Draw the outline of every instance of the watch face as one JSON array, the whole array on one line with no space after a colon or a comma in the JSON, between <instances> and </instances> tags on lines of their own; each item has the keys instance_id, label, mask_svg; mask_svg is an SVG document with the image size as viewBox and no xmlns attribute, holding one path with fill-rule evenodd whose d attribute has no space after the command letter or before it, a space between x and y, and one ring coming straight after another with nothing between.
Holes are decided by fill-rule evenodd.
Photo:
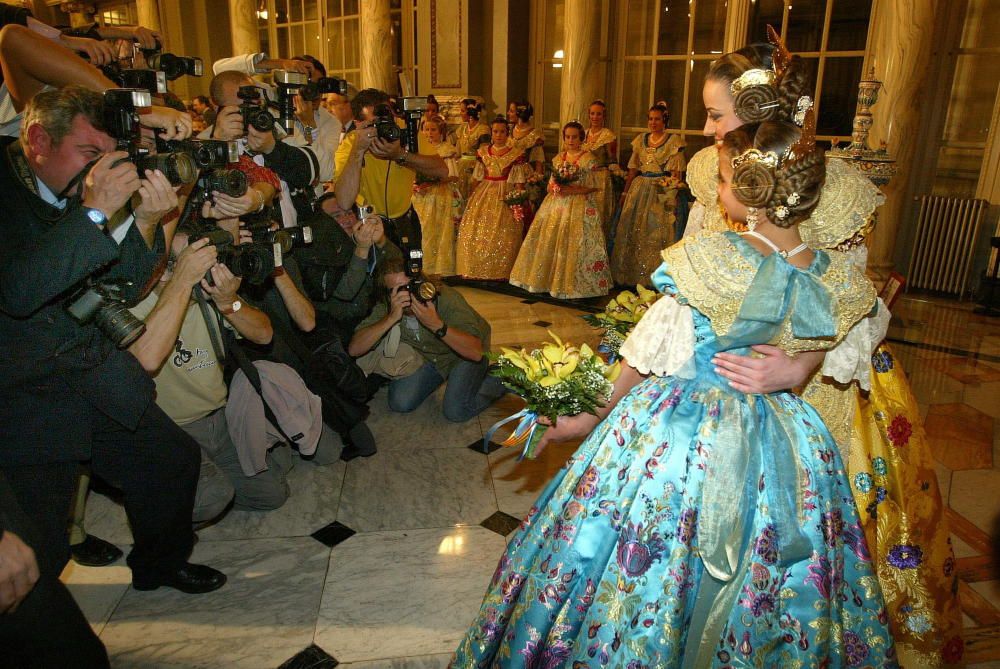
<instances>
[{"instance_id":1,"label":"watch face","mask_svg":"<svg viewBox=\"0 0 1000 669\"><path fill-rule=\"evenodd\" d=\"M232 303L231 308L233 312L237 312L241 309L242 305L241 301L237 300Z\"/></svg>"},{"instance_id":2,"label":"watch face","mask_svg":"<svg viewBox=\"0 0 1000 669\"><path fill-rule=\"evenodd\" d=\"M104 223L106 219L104 215L100 210L94 209L87 209L87 215L90 220L96 224L100 224Z\"/></svg>"}]
</instances>

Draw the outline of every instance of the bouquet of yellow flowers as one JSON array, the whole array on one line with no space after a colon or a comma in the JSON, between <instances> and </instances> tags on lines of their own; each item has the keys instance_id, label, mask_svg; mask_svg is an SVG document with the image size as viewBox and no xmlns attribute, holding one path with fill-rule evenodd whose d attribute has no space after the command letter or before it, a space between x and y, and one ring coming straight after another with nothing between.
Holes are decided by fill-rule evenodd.
<instances>
[{"instance_id":1,"label":"bouquet of yellow flowers","mask_svg":"<svg viewBox=\"0 0 1000 669\"><path fill-rule=\"evenodd\" d=\"M526 403L525 409L495 424L488 430L484 439L484 447L488 445L494 433L507 422L519 421L511 434L501 445L506 446L525 445L521 457L533 458L536 446L547 426L538 423L539 416L547 416L555 422L561 416L570 416L585 412L593 413L610 398L613 383L620 371L618 363L608 364L585 344L578 348L565 343L549 331L554 342L545 342L541 348L530 351L502 348L500 354L488 353L492 365L490 371L510 390L524 399Z\"/></svg>"},{"instance_id":2,"label":"bouquet of yellow flowers","mask_svg":"<svg viewBox=\"0 0 1000 669\"><path fill-rule=\"evenodd\" d=\"M661 297L661 293L636 285L636 293L626 290L610 300L602 312L582 316L589 325L605 330L598 350L609 354L612 360L617 359L618 352L625 339L653 303Z\"/></svg>"}]
</instances>

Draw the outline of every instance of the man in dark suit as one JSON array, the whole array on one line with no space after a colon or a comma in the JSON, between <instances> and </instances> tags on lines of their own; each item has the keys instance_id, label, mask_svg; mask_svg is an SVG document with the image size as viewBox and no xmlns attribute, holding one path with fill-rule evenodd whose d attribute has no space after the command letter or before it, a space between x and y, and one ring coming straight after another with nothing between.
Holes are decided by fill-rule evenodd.
<instances>
[{"instance_id":1,"label":"man in dark suit","mask_svg":"<svg viewBox=\"0 0 1000 669\"><path fill-rule=\"evenodd\" d=\"M123 291L127 298L136 299L165 251L163 231L139 204L127 233L108 236L105 224L146 184L124 152L113 152L116 143L103 129L104 108L102 94L74 86L38 94L25 110L20 141L0 143L0 193L5 207L0 248L0 469L38 537L36 548L41 575L59 575L68 558L66 520L79 462L90 460L92 471L122 492L135 543L128 559L135 589L148 590L164 585L192 593L208 592L224 585L225 575L209 567L187 563L193 544L191 516L200 460L199 447L152 403L154 384L136 360L91 321L81 323L67 312L66 303L87 279L101 283L114 279L130 281ZM158 173L146 172L148 180L163 178Z\"/></svg>"}]
</instances>

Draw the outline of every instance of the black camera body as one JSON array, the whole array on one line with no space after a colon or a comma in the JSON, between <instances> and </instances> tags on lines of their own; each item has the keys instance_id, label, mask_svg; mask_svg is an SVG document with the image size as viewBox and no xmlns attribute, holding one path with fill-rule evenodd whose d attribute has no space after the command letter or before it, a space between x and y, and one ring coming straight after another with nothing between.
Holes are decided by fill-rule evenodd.
<instances>
[{"instance_id":1,"label":"black camera body","mask_svg":"<svg viewBox=\"0 0 1000 669\"><path fill-rule=\"evenodd\" d=\"M404 272L409 280L405 288L410 293L412 297L424 303L432 302L437 299L438 291L435 285L423 276L423 252L419 246L411 243L408 237L401 237L401 249L404 261Z\"/></svg>"},{"instance_id":2,"label":"black camera body","mask_svg":"<svg viewBox=\"0 0 1000 669\"><path fill-rule=\"evenodd\" d=\"M398 141L411 153L418 153L419 124L427 105L426 98L420 97L405 97L398 100L395 111L389 104L384 103L376 106L374 110L375 118L374 125L377 137L390 142ZM397 114L403 119L405 127L401 128L396 123Z\"/></svg>"},{"instance_id":3,"label":"black camera body","mask_svg":"<svg viewBox=\"0 0 1000 669\"><path fill-rule=\"evenodd\" d=\"M204 238L208 239L210 244L215 246L218 254L217 261L227 266L234 275L241 277L248 283L256 285L262 284L269 278L276 268L281 266L283 257L280 244L274 243L255 243L236 245L230 232L217 228L212 228L190 237L189 244ZM214 283L209 271L205 277L210 285Z\"/></svg>"},{"instance_id":4,"label":"black camera body","mask_svg":"<svg viewBox=\"0 0 1000 669\"><path fill-rule=\"evenodd\" d=\"M164 151L173 151L185 153L191 157L197 167L201 170L211 170L225 168L232 164L239 162L240 151L238 142L232 141L205 139L189 139L185 140L173 140L164 142L158 141L158 146L162 146Z\"/></svg>"},{"instance_id":5,"label":"black camera body","mask_svg":"<svg viewBox=\"0 0 1000 669\"><path fill-rule=\"evenodd\" d=\"M310 82L308 76L301 73L282 70L273 70L273 82L277 90L276 99L274 106L278 111L281 124L286 133L290 136L294 131L295 113L294 98L302 88Z\"/></svg>"},{"instance_id":6,"label":"black camera body","mask_svg":"<svg viewBox=\"0 0 1000 669\"><path fill-rule=\"evenodd\" d=\"M311 226L295 226L271 230L271 220L262 220L257 222L248 223L246 227L250 231L255 243L270 244L275 244L279 246L283 255L291 254L294 249L313 243L313 232Z\"/></svg>"},{"instance_id":7,"label":"black camera body","mask_svg":"<svg viewBox=\"0 0 1000 669\"><path fill-rule=\"evenodd\" d=\"M67 300L65 307L68 313L81 324L85 324L93 320L100 331L106 336L120 349L125 349L141 336L145 330L145 324L127 309L125 299L122 295L122 289L129 283L112 281L100 282L88 278L82 287Z\"/></svg>"},{"instance_id":8,"label":"black camera body","mask_svg":"<svg viewBox=\"0 0 1000 669\"><path fill-rule=\"evenodd\" d=\"M244 132L251 126L260 132L272 132L276 121L268 109L267 101L263 95L261 89L253 85L239 86L237 95L243 101L239 108L243 120Z\"/></svg>"},{"instance_id":9,"label":"black camera body","mask_svg":"<svg viewBox=\"0 0 1000 669\"><path fill-rule=\"evenodd\" d=\"M315 101L320 99L324 94L333 93L345 96L348 94L348 81L333 77L321 77L317 82L309 81L299 89L298 93L303 100L310 101Z\"/></svg>"},{"instance_id":10,"label":"black camera body","mask_svg":"<svg viewBox=\"0 0 1000 669\"><path fill-rule=\"evenodd\" d=\"M100 67L103 74L122 88L133 89L143 89L153 95L166 93L168 89L165 74L149 68L130 68L124 67L118 62L113 62Z\"/></svg>"},{"instance_id":11,"label":"black camera body","mask_svg":"<svg viewBox=\"0 0 1000 669\"><path fill-rule=\"evenodd\" d=\"M104 122L106 130L116 141L117 149L125 151L129 154L126 160L135 164L139 178L146 178L145 170L160 170L174 186L193 183L197 179L198 171L194 161L187 153L179 152L153 153L142 141L138 109L151 106L151 96L148 91L137 89L110 89L104 92Z\"/></svg>"},{"instance_id":12,"label":"black camera body","mask_svg":"<svg viewBox=\"0 0 1000 669\"><path fill-rule=\"evenodd\" d=\"M167 80L172 81L186 75L200 77L204 74L202 58L196 57L179 56L171 53L162 53L159 48L152 50L143 50L147 64L154 71L162 72Z\"/></svg>"}]
</instances>

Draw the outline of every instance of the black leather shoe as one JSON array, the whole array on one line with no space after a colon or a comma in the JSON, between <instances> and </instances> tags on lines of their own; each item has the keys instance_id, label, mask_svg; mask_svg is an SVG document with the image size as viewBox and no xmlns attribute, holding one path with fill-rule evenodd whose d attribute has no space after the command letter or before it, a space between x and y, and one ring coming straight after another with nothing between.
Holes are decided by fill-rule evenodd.
<instances>
[{"instance_id":1,"label":"black leather shoe","mask_svg":"<svg viewBox=\"0 0 1000 669\"><path fill-rule=\"evenodd\" d=\"M70 546L70 552L72 559L80 565L96 567L110 565L122 557L123 552L111 543L89 534L84 541Z\"/></svg>"},{"instance_id":2,"label":"black leather shoe","mask_svg":"<svg viewBox=\"0 0 1000 669\"><path fill-rule=\"evenodd\" d=\"M200 594L210 592L221 588L227 581L226 575L219 571L208 566L186 563L182 567L171 574L140 577L133 574L133 589L143 591L154 590L162 586L170 587L189 594Z\"/></svg>"}]
</instances>

